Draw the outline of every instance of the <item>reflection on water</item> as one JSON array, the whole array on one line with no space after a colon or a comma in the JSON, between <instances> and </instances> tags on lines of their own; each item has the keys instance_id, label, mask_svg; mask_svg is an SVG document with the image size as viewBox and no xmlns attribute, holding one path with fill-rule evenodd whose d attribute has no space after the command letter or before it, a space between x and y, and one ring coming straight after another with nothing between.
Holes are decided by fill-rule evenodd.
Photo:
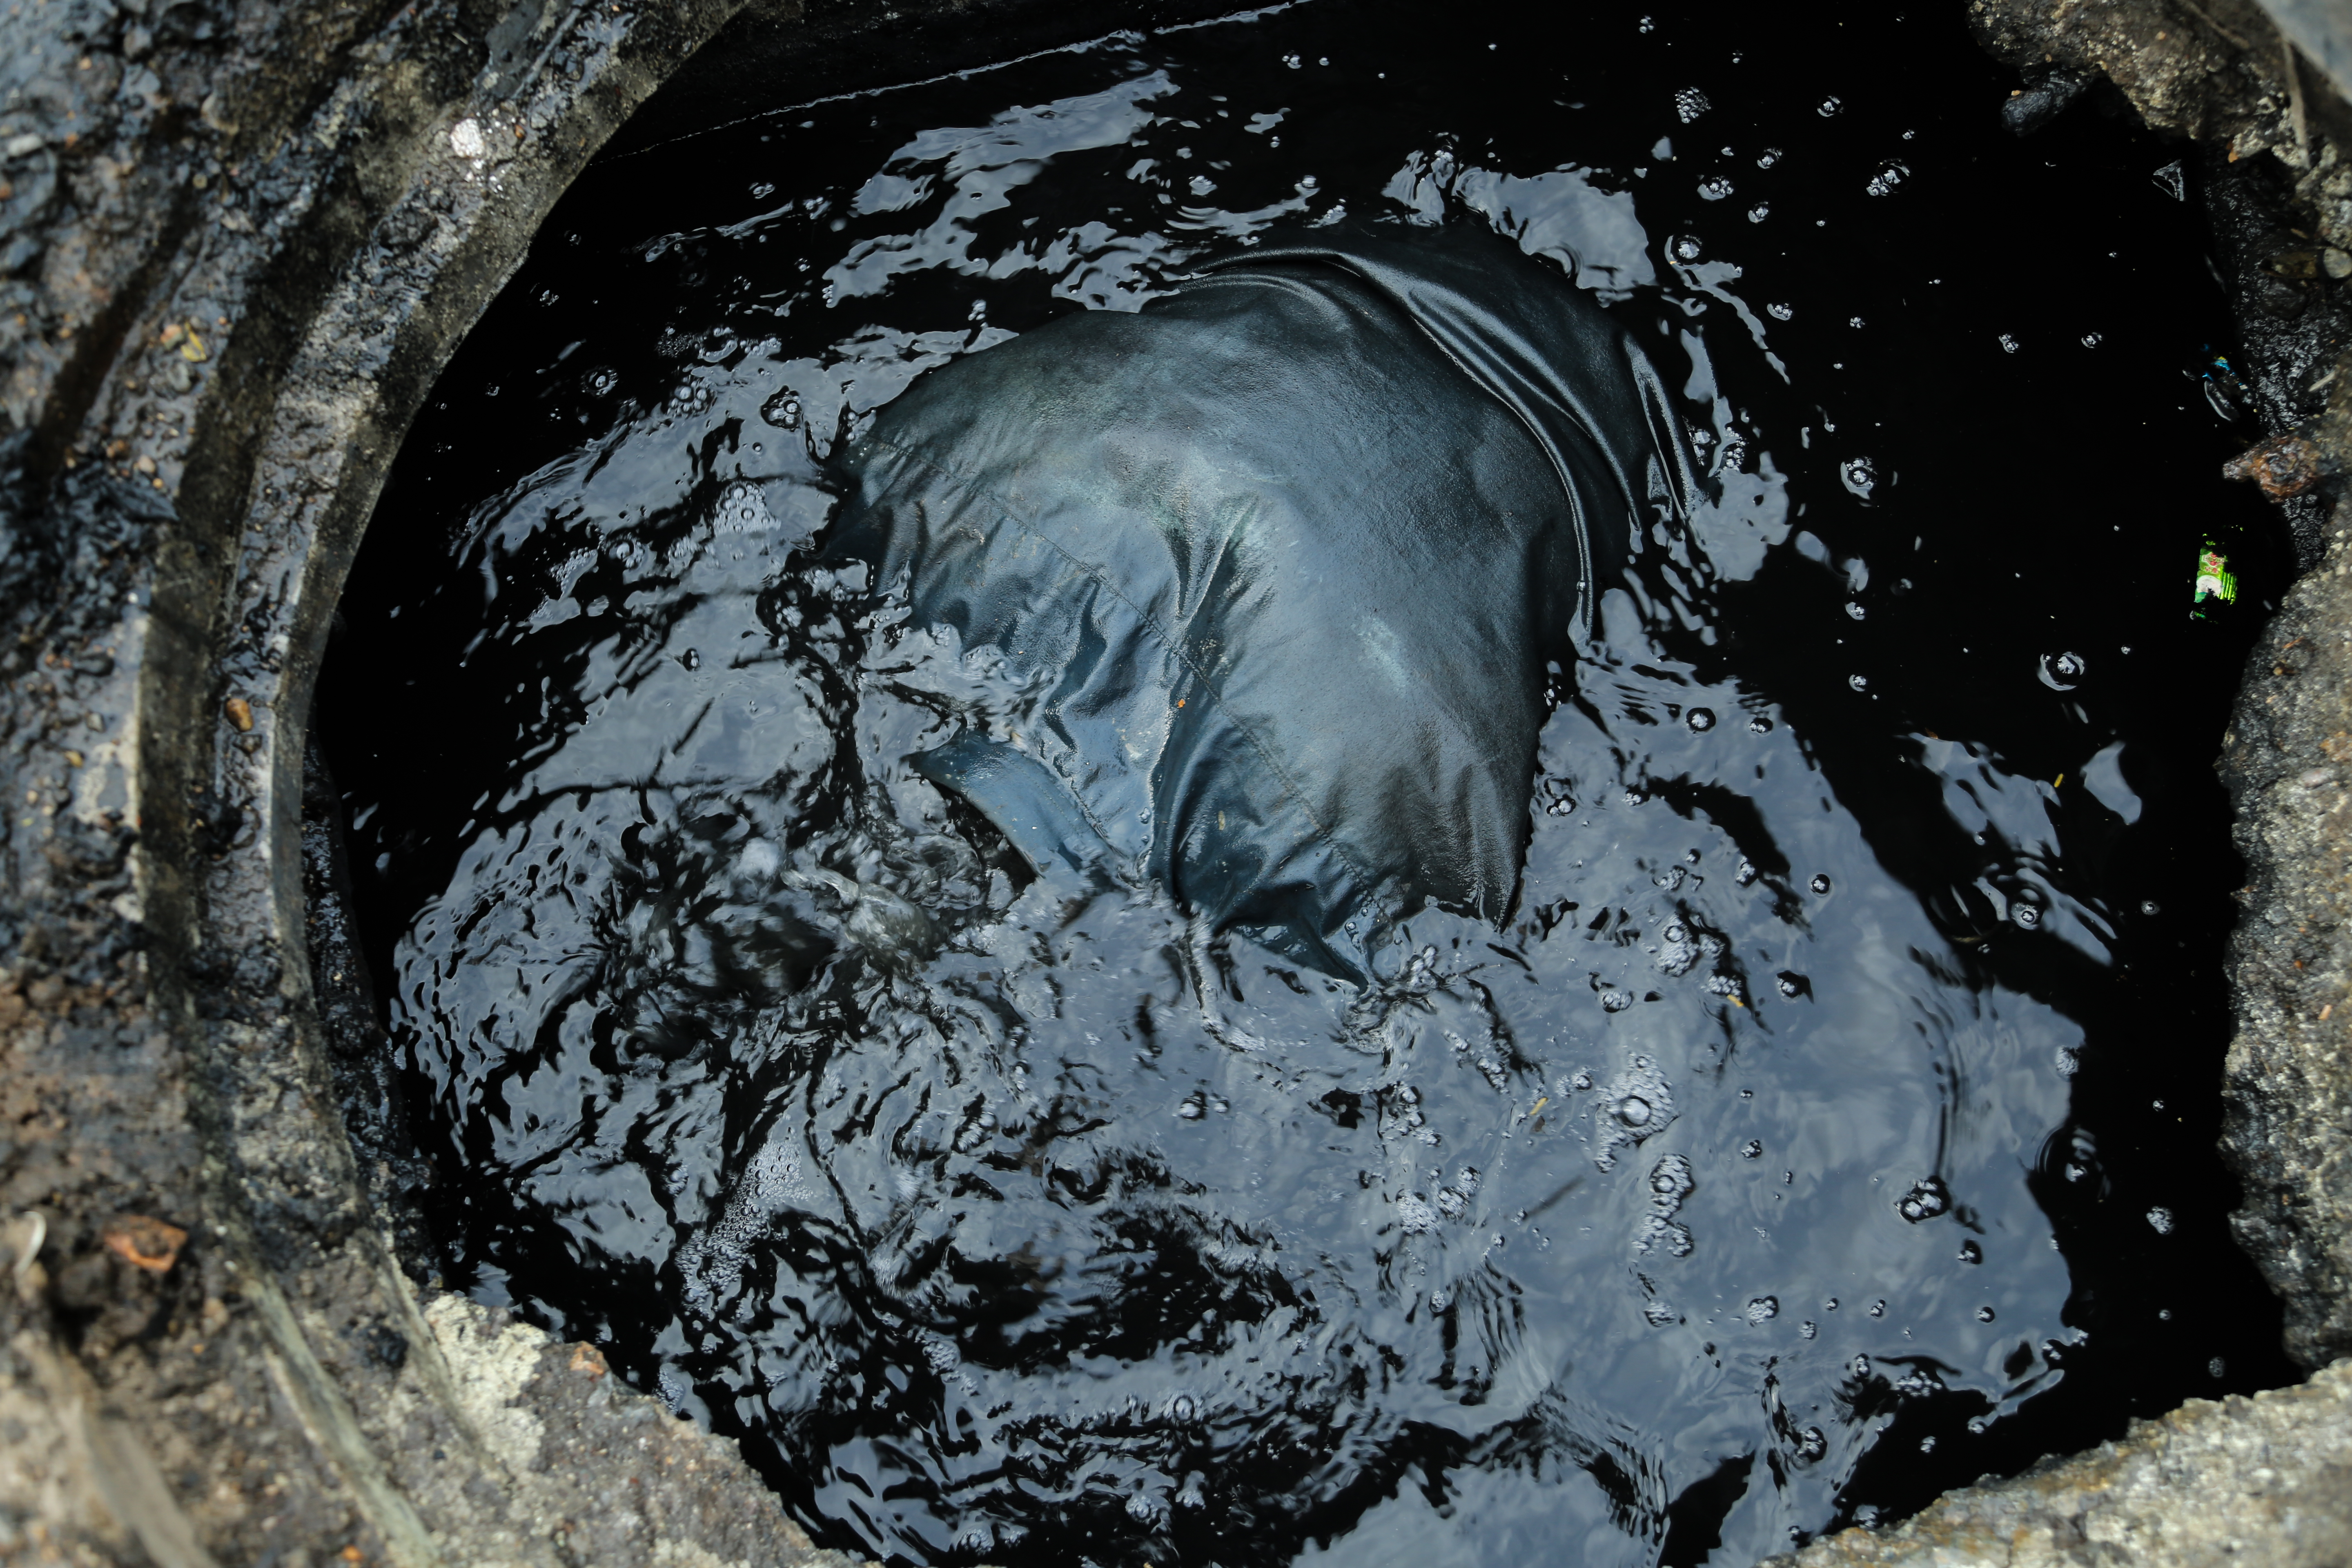
<instances>
[{"instance_id":1,"label":"reflection on water","mask_svg":"<svg viewBox=\"0 0 2352 1568\"><path fill-rule=\"evenodd\" d=\"M1601 16L1565 55L1429 27L1402 5L1304 5L773 115L607 163L570 197L413 434L352 585L320 720L345 782L395 1031L436 1130L440 1226L472 1289L604 1344L640 1383L747 1441L803 1520L840 1544L923 1562L1728 1563L2119 1426L2124 1412L2282 1377L2258 1292L2225 1238L2207 1100L2225 1028L2210 952L2230 873L2206 759L2246 628L2184 619L2194 545L2243 513L2206 478L2231 434L2166 375L2219 326L2187 213L2147 178L2158 154L2093 122L1993 145L1999 79L1944 23L1822 21L1808 38L1688 18ZM1134 309L1208 251L1343 216L1391 224L1490 223L1613 304L1677 388L1715 495L1606 599L1591 657L1557 679L1523 887L1507 927L1418 916L1362 993L1195 928L1164 901L1043 881L906 759L1024 700L988 662L909 624L885 585L812 565L832 450L919 374L1073 309ZM1853 70L1843 51L1925 50L1916 79ZM2007 266L2028 223L2040 274Z\"/></svg>"}]
</instances>

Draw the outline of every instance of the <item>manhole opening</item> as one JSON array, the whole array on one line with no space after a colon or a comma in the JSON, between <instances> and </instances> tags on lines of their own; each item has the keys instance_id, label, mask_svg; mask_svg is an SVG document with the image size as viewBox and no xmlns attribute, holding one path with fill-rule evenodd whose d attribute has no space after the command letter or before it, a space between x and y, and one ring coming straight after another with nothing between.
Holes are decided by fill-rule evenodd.
<instances>
[{"instance_id":1,"label":"manhole opening","mask_svg":"<svg viewBox=\"0 0 2352 1568\"><path fill-rule=\"evenodd\" d=\"M2213 476L2250 435L2180 153L2080 108L2019 142L1993 117L2006 86L1954 18L1597 13L1563 53L1556 23L1432 30L1425 11L1313 4L1203 25L1131 32L917 84L693 116L674 97L568 195L416 421L350 584L316 711L365 961L325 997L340 1053L371 1085L352 1117L421 1268L604 1350L632 1381L733 1435L820 1541L902 1561L1278 1561L1401 1530L1481 1561L1535 1561L1570 1531L1595 1561L1740 1561L2107 1436L2187 1398L2289 1383L2273 1303L2229 1238L2213 1084L2229 1028L2220 957L2238 877L2210 761L2257 616L2291 568L2273 517ZM1206 938L1163 898L1052 899L991 826L906 764L1000 699L852 572L821 561L841 449L916 378L1082 310L1132 310L1231 248L1341 226L1491 228L1607 306L1664 374L1708 491L1685 529L1646 539L1544 731L1525 869L1507 921L1416 914L1379 963L1379 1004L1240 935ZM2207 545L2228 558L2240 604L2192 606L2189 579Z\"/></svg>"}]
</instances>

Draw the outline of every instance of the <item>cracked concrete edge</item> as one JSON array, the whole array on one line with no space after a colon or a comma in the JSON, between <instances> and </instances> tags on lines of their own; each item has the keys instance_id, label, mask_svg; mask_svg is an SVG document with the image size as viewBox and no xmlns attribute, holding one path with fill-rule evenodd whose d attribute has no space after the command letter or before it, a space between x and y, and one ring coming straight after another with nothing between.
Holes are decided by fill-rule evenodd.
<instances>
[{"instance_id":1,"label":"cracked concrete edge","mask_svg":"<svg viewBox=\"0 0 2352 1568\"><path fill-rule=\"evenodd\" d=\"M2268 1568L2333 1568L2352 1559L2352 1360L2322 1370L2304 1384L2214 1402L2194 1399L2161 1418L2134 1422L2122 1439L2011 1478L1950 1492L1912 1519L1884 1531L1852 1529L1768 1563L1775 1568L2210 1568L2253 1563Z\"/></svg>"}]
</instances>

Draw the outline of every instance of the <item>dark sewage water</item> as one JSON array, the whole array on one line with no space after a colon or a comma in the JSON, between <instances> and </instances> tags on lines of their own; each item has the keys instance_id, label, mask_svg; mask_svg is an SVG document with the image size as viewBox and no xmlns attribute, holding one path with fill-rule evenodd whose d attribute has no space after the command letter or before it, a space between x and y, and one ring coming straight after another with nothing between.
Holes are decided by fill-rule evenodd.
<instances>
[{"instance_id":1,"label":"dark sewage water","mask_svg":"<svg viewBox=\"0 0 2352 1568\"><path fill-rule=\"evenodd\" d=\"M2182 153L2079 106L2024 142L1996 121L2011 86L1948 11L1557 8L1444 16L1395 0L1309 0L844 95L782 83L777 109L603 161L567 196L412 431L352 576L319 706L390 1029L437 1181L431 1215L452 1284L604 1347L630 1380L732 1435L819 1540L902 1563L1736 1563L2120 1431L2128 1416L2287 1381L2272 1304L2225 1230L2234 1192L2213 1155L2234 863L2210 762L2241 659L2288 565L2273 517L2216 471L2249 438L2210 361L2230 345ZM919 375L1074 310L1132 310L1213 254L1342 218L1386 228L1487 224L1608 303L1675 388L1710 493L1685 535L1649 541L1559 690L1530 792L1534 840L1508 921L1414 916L1360 990L1195 926L1163 897L1065 898L905 760L1012 700L980 657L959 657L861 571L823 563L830 454ZM2240 603L2192 619L2190 576L2209 539L2242 575Z\"/></svg>"}]
</instances>

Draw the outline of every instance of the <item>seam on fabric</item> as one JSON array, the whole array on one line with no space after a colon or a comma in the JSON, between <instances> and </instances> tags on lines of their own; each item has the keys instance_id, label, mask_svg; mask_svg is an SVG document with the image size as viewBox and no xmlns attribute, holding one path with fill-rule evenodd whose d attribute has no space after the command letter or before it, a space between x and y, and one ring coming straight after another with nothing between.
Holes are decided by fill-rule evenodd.
<instances>
[{"instance_id":1,"label":"seam on fabric","mask_svg":"<svg viewBox=\"0 0 2352 1568\"><path fill-rule=\"evenodd\" d=\"M1288 771L1250 724L1234 713L1215 681L1160 626L1157 619L1136 605L1103 570L1087 563L1021 517L1009 500L939 461L883 437L868 435L866 441L926 468L969 494L984 500L998 508L1000 518L1046 546L1096 582L1135 616L1139 623L1167 655L1173 658L1199 681L1278 779L1314 828L1314 836L1365 884L1358 903L1371 901L1380 882L1349 850L1321 820Z\"/></svg>"}]
</instances>

